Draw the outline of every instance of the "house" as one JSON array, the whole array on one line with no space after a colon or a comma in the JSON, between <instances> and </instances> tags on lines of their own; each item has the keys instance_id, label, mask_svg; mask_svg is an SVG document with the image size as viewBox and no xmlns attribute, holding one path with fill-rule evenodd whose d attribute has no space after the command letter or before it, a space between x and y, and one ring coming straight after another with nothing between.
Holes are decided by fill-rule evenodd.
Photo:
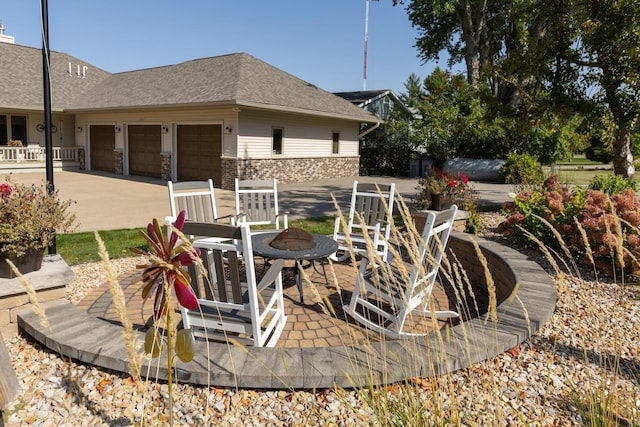
<instances>
[{"instance_id":1,"label":"house","mask_svg":"<svg viewBox=\"0 0 640 427\"><path fill-rule=\"evenodd\" d=\"M386 121L389 119L394 111L400 111L402 117L408 119L413 117L412 113L393 91L389 90L364 90L366 91L342 92L336 92L334 94L371 113Z\"/></svg>"},{"instance_id":2,"label":"house","mask_svg":"<svg viewBox=\"0 0 640 427\"><path fill-rule=\"evenodd\" d=\"M193 60L174 65L112 74L64 53L50 52L53 146L72 149L80 169L101 171L179 181L212 178L218 187L233 189L235 177L250 179L276 178L282 183L301 182L334 177L358 176L359 162L358 144L361 134L380 123L381 119L351 103L245 53L239 53ZM12 139L19 139L31 146L44 146L42 94L42 55L40 49L0 42L0 148Z\"/></svg>"}]
</instances>

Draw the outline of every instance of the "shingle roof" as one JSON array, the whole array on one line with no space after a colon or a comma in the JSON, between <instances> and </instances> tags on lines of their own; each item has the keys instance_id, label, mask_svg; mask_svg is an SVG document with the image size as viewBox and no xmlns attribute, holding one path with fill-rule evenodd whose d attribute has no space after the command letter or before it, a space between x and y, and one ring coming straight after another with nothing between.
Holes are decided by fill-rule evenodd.
<instances>
[{"instance_id":1,"label":"shingle roof","mask_svg":"<svg viewBox=\"0 0 640 427\"><path fill-rule=\"evenodd\" d=\"M336 95L351 102L356 105L365 103L365 102L378 97L383 96L392 92L389 90L367 90L363 91L339 92L333 93Z\"/></svg>"},{"instance_id":2,"label":"shingle roof","mask_svg":"<svg viewBox=\"0 0 640 427\"><path fill-rule=\"evenodd\" d=\"M141 108L173 107L191 105L234 105L343 118L367 122L378 122L377 117L343 99L317 87L245 53L240 53L193 60L173 65L113 74L87 64L67 54L51 51L51 79L52 107L54 111L76 111ZM40 111L43 107L42 64L41 49L0 42L0 107ZM84 66L87 72L82 76Z\"/></svg>"},{"instance_id":3,"label":"shingle roof","mask_svg":"<svg viewBox=\"0 0 640 427\"><path fill-rule=\"evenodd\" d=\"M86 93L74 103L73 110L84 110L155 107L218 104L243 106L345 118L366 122L378 122L377 117L341 98L334 95L245 53L227 55L193 60L174 65L113 74Z\"/></svg>"},{"instance_id":4,"label":"shingle roof","mask_svg":"<svg viewBox=\"0 0 640 427\"><path fill-rule=\"evenodd\" d=\"M383 90L372 90L345 92L337 92L333 94L338 96L365 110L373 112L387 120L391 112L391 110L387 108L376 111L376 103L387 96L393 101L395 108L400 108L404 113L405 117L409 118L414 116L414 114L393 91L387 89Z\"/></svg>"},{"instance_id":5,"label":"shingle roof","mask_svg":"<svg viewBox=\"0 0 640 427\"><path fill-rule=\"evenodd\" d=\"M10 108L30 110L43 110L42 53L41 49L5 43L0 43L0 105L4 108ZM52 110L61 111L73 105L74 98L106 78L110 73L85 63L67 54L51 51L50 55L51 69L50 67ZM79 77L77 74L78 64L82 75L83 66L87 66L85 77ZM69 75L69 62L72 66L72 73Z\"/></svg>"}]
</instances>

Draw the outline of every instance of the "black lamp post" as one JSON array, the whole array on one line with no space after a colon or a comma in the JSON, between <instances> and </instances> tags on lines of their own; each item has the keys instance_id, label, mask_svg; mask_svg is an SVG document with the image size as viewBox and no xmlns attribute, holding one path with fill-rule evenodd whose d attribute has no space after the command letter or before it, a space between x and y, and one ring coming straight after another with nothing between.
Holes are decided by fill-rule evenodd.
<instances>
[{"instance_id":1,"label":"black lamp post","mask_svg":"<svg viewBox=\"0 0 640 427\"><path fill-rule=\"evenodd\" d=\"M47 189L50 195L55 191L53 172L53 158L52 139L51 116L50 72L49 32L48 25L48 0L41 0L42 41L43 40L42 54L43 72L44 115L45 149L46 175ZM48 249L49 254L56 254L56 243L55 233Z\"/></svg>"}]
</instances>

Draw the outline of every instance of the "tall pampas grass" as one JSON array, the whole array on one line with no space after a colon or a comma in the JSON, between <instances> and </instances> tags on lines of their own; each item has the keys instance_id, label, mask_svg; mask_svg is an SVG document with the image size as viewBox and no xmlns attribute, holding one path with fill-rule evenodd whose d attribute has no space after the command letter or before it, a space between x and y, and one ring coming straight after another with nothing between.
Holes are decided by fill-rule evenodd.
<instances>
[{"instance_id":1,"label":"tall pampas grass","mask_svg":"<svg viewBox=\"0 0 640 427\"><path fill-rule=\"evenodd\" d=\"M129 360L129 372L139 386L142 387L141 375L142 359L139 351L141 347L140 343L137 341L133 326L127 315L126 303L124 294L118 280L116 269L111 262L104 242L97 231L94 234L99 250L99 255L103 263L110 292L112 296L117 315L123 327L123 336Z\"/></svg>"}]
</instances>

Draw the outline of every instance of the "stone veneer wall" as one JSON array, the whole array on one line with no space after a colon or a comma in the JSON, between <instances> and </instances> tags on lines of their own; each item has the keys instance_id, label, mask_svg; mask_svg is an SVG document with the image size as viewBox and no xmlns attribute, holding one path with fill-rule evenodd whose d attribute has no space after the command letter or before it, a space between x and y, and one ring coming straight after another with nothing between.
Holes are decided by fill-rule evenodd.
<instances>
[{"instance_id":1,"label":"stone veneer wall","mask_svg":"<svg viewBox=\"0 0 640 427\"><path fill-rule=\"evenodd\" d=\"M243 179L269 179L276 178L279 184L283 184L333 178L358 176L359 170L359 156L351 157L298 158L250 159L222 158L222 165L223 174L221 188L228 190L234 190L235 185L234 181L236 177Z\"/></svg>"},{"instance_id":2,"label":"stone veneer wall","mask_svg":"<svg viewBox=\"0 0 640 427\"><path fill-rule=\"evenodd\" d=\"M124 160L123 151L119 149L114 149L114 173L117 175L123 175L124 173Z\"/></svg>"},{"instance_id":3,"label":"stone veneer wall","mask_svg":"<svg viewBox=\"0 0 640 427\"><path fill-rule=\"evenodd\" d=\"M171 161L171 153L161 152L161 180L168 181L172 180Z\"/></svg>"},{"instance_id":4,"label":"stone veneer wall","mask_svg":"<svg viewBox=\"0 0 640 427\"><path fill-rule=\"evenodd\" d=\"M34 290L36 294L38 302L42 303L53 300L64 298L66 293L65 287L73 281L74 277L74 273L58 253L55 255L45 255L43 261L41 269L24 275L28 282ZM17 313L31 303L31 299L25 288L20 282L18 278L8 279L1 278L0 281L0 326L4 326L17 321Z\"/></svg>"},{"instance_id":5,"label":"stone veneer wall","mask_svg":"<svg viewBox=\"0 0 640 427\"><path fill-rule=\"evenodd\" d=\"M82 170L86 170L85 147L81 146L78 146L78 155L79 169Z\"/></svg>"}]
</instances>

